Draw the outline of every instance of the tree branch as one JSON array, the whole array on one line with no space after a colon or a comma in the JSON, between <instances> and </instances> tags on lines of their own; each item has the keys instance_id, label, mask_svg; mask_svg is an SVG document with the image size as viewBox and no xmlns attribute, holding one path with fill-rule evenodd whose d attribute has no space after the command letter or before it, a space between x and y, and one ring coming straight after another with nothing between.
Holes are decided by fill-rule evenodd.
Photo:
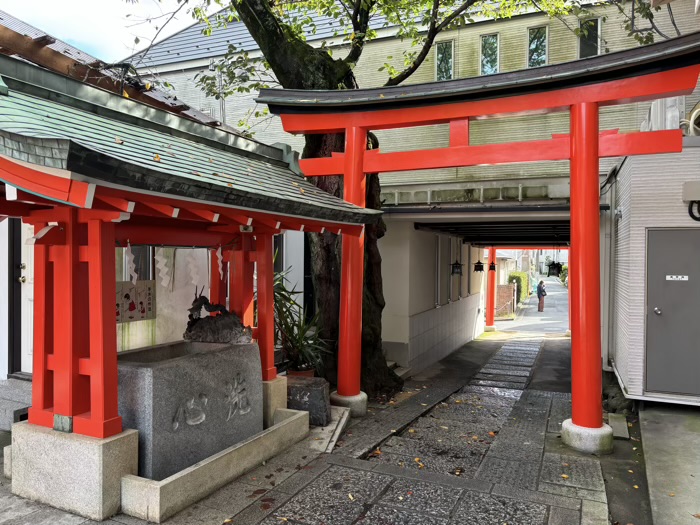
<instances>
[{"instance_id":1,"label":"tree branch","mask_svg":"<svg viewBox=\"0 0 700 525\"><path fill-rule=\"evenodd\" d=\"M459 16L475 3L478 0L468 0L456 9L441 22L437 25L437 19L439 14L440 0L434 0L431 12L431 20L426 37L420 52L409 66L396 76L389 79L384 86L393 86L398 85L412 75L424 61L428 54L434 42L435 37Z\"/></svg>"},{"instance_id":2,"label":"tree branch","mask_svg":"<svg viewBox=\"0 0 700 525\"><path fill-rule=\"evenodd\" d=\"M354 35L351 44L351 49L347 56L342 61L348 65L353 65L357 63L363 51L366 40L366 34L369 28L370 14L377 0L368 1L356 0L352 20Z\"/></svg>"},{"instance_id":3,"label":"tree branch","mask_svg":"<svg viewBox=\"0 0 700 525\"><path fill-rule=\"evenodd\" d=\"M675 19L672 9L671 5L667 3L667 7L670 19L673 26L677 34L677 36L681 36L682 34L677 25Z\"/></svg>"}]
</instances>

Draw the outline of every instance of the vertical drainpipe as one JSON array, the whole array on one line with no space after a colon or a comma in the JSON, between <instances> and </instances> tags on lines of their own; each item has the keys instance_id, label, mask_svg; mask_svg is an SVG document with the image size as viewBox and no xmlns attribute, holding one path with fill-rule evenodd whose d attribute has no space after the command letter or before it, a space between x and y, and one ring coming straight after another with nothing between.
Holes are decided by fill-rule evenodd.
<instances>
[{"instance_id":1,"label":"vertical drainpipe","mask_svg":"<svg viewBox=\"0 0 700 525\"><path fill-rule=\"evenodd\" d=\"M435 249L436 253L435 258L435 308L440 308L440 236L436 234L435 239Z\"/></svg>"},{"instance_id":2,"label":"vertical drainpipe","mask_svg":"<svg viewBox=\"0 0 700 525\"><path fill-rule=\"evenodd\" d=\"M451 270L448 274L448 304L452 302L452 275ZM448 263L451 264L452 260L454 239L450 236L448 237L449 247L449 256Z\"/></svg>"},{"instance_id":3,"label":"vertical drainpipe","mask_svg":"<svg viewBox=\"0 0 700 525\"><path fill-rule=\"evenodd\" d=\"M462 266L464 245L462 239L458 239L459 243L458 242L459 262ZM462 291L463 279L464 269L461 265L462 271L459 276L459 284L458 297L460 301L462 297Z\"/></svg>"}]
</instances>

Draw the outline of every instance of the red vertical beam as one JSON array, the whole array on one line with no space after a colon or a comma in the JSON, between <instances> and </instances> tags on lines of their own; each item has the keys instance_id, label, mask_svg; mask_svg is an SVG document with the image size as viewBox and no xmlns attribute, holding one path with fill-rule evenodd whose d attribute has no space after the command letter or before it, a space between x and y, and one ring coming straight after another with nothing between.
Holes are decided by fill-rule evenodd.
<instances>
[{"instance_id":1,"label":"red vertical beam","mask_svg":"<svg viewBox=\"0 0 700 525\"><path fill-rule=\"evenodd\" d=\"M216 254L216 250L209 250L210 258L210 300L211 304L219 304L226 305L226 273L224 272L223 280L219 268L218 258ZM214 312L210 315L216 315Z\"/></svg>"},{"instance_id":2,"label":"red vertical beam","mask_svg":"<svg viewBox=\"0 0 700 525\"><path fill-rule=\"evenodd\" d=\"M75 386L79 379L79 354L78 350L79 338L76 332L76 315L83 315L83 309L88 305L82 305L80 313L76 311L76 298L79 281L77 270L79 259L78 226L75 209L61 209L61 220L65 229L65 245L55 246L54 275L54 295L53 300L54 322L54 415L73 417L75 404Z\"/></svg>"},{"instance_id":3,"label":"red vertical beam","mask_svg":"<svg viewBox=\"0 0 700 525\"><path fill-rule=\"evenodd\" d=\"M495 328L495 306L496 284L496 271L491 271L491 265L496 263L496 248L492 247L489 250L487 287L486 308L486 328Z\"/></svg>"},{"instance_id":4,"label":"red vertical beam","mask_svg":"<svg viewBox=\"0 0 700 525\"><path fill-rule=\"evenodd\" d=\"M338 378L338 394L347 397L360 395L361 378L361 347L364 258L364 230L360 236L355 237L344 234L342 240L340 320L339 331ZM366 196L366 181L362 166L367 142L367 133L365 129L355 127L346 129L345 143L344 200L364 208Z\"/></svg>"},{"instance_id":5,"label":"red vertical beam","mask_svg":"<svg viewBox=\"0 0 700 525\"><path fill-rule=\"evenodd\" d=\"M48 369L48 360L53 351L52 343L53 315L52 293L53 281L50 275L51 267L48 258L48 247L44 245L34 245L34 319L33 328L34 334L32 392L32 406L28 412L30 423L53 428L53 405L54 391L53 371ZM34 228L35 232L40 231L46 224L36 224Z\"/></svg>"},{"instance_id":6,"label":"red vertical beam","mask_svg":"<svg viewBox=\"0 0 700 525\"><path fill-rule=\"evenodd\" d=\"M250 262L249 256L249 252L241 250L233 251L231 270L232 270L231 281L231 290L230 297L231 305L230 309L239 316L245 326L254 326L254 263Z\"/></svg>"},{"instance_id":7,"label":"red vertical beam","mask_svg":"<svg viewBox=\"0 0 700 525\"><path fill-rule=\"evenodd\" d=\"M258 324L258 342L261 358L263 381L269 381L275 379L277 373L274 362L274 298L273 237L269 234L256 235L257 269Z\"/></svg>"},{"instance_id":8,"label":"red vertical beam","mask_svg":"<svg viewBox=\"0 0 700 525\"><path fill-rule=\"evenodd\" d=\"M572 332L572 298L571 291L573 287L572 282L573 282L572 275L572 252L569 248L568 265L568 274L567 272L568 280L567 286L568 290L568 330L570 336Z\"/></svg>"},{"instance_id":9,"label":"red vertical beam","mask_svg":"<svg viewBox=\"0 0 700 525\"><path fill-rule=\"evenodd\" d=\"M600 310L599 183L598 139L599 117L597 103L579 103L571 106L571 244L569 273L574 284L570 288L572 332L572 421L575 425L591 428L600 428L603 422L601 397L602 383Z\"/></svg>"},{"instance_id":10,"label":"red vertical beam","mask_svg":"<svg viewBox=\"0 0 700 525\"><path fill-rule=\"evenodd\" d=\"M89 306L86 312L89 318L89 348L90 410L89 414L77 415L74 419L74 432L98 438L106 438L120 433L122 429L122 421L118 414L118 384L116 318L114 305L116 294L115 245L115 224L92 218L88 223L88 245L87 250L89 289Z\"/></svg>"}]
</instances>

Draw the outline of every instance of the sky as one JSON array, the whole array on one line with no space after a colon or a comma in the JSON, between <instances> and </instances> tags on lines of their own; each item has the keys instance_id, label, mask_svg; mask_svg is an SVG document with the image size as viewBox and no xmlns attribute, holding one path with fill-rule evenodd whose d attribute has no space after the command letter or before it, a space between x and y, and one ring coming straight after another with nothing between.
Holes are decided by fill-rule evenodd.
<instances>
[{"instance_id":1,"label":"sky","mask_svg":"<svg viewBox=\"0 0 700 525\"><path fill-rule=\"evenodd\" d=\"M23 21L100 59L109 62L118 61L148 46L165 20L178 6L177 0L139 0L135 3L124 0L0 0L0 9ZM176 18L169 22L157 37L160 40L190 25L194 22L186 7L180 11ZM135 38L140 39L139 43L135 45Z\"/></svg>"}]
</instances>

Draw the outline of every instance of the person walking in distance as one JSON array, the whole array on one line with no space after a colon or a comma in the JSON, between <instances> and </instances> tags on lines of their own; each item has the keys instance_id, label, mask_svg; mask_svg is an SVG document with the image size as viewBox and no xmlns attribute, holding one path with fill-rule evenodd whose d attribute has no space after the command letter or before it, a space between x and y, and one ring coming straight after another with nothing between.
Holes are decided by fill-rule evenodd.
<instances>
[{"instance_id":1,"label":"person walking in distance","mask_svg":"<svg viewBox=\"0 0 700 525\"><path fill-rule=\"evenodd\" d=\"M547 294L545 288L545 286L544 281L541 280L538 285L537 288L538 306L538 310L539 312L543 312L544 308L544 298Z\"/></svg>"}]
</instances>

